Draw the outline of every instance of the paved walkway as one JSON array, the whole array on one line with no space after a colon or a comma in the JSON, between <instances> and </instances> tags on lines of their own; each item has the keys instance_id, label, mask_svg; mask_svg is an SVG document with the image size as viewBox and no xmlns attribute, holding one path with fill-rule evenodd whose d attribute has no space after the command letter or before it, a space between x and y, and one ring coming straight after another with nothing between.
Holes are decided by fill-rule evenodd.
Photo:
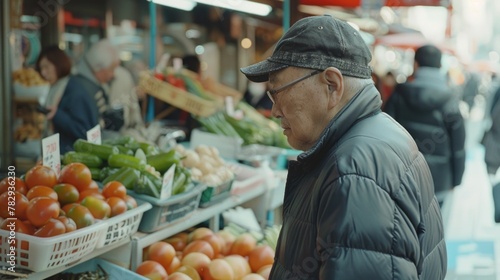
<instances>
[{"instance_id":1,"label":"paved walkway","mask_svg":"<svg viewBox=\"0 0 500 280\"><path fill-rule=\"evenodd\" d=\"M443 215L448 251L448 272L446 280L500 280L500 224L495 224L493 217L493 204L490 184L483 159L484 155L484 147L478 143L483 133L481 112L473 112L466 122L467 140L466 144L467 152L467 157L465 173L463 178L462 185L455 189L450 203L443 208Z\"/></svg>"}]
</instances>

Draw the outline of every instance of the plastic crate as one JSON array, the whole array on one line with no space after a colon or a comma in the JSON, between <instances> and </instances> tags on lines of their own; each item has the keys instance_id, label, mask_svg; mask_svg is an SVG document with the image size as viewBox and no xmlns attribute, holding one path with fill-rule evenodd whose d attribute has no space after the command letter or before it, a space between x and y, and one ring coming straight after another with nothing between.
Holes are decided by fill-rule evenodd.
<instances>
[{"instance_id":1,"label":"plastic crate","mask_svg":"<svg viewBox=\"0 0 500 280\"><path fill-rule=\"evenodd\" d=\"M139 200L142 200L151 203L152 207L151 209L145 212L139 226L139 231L148 233L153 232L166 227L176 221L188 217L198 208L202 192L206 189L206 185L197 184L190 187L183 193L175 195L167 199L160 200L150 196L130 192L131 195Z\"/></svg>"},{"instance_id":2,"label":"plastic crate","mask_svg":"<svg viewBox=\"0 0 500 280\"><path fill-rule=\"evenodd\" d=\"M199 207L203 208L208 207L217 203L227 198L231 195L231 188L233 184L234 180L234 178L217 186L209 186L203 191L201 195Z\"/></svg>"},{"instance_id":3,"label":"plastic crate","mask_svg":"<svg viewBox=\"0 0 500 280\"><path fill-rule=\"evenodd\" d=\"M78 261L83 257L91 253L95 249L98 242L106 230L106 223L102 222L97 222L96 224L68 233L63 234L58 236L43 238L20 233L15 233L15 244L10 244L9 239L10 231L0 230L0 266L13 266L9 263L10 257L10 247L14 246L16 250L15 265L16 269L27 269L36 272L42 271L73 263Z\"/></svg>"},{"instance_id":4,"label":"plastic crate","mask_svg":"<svg viewBox=\"0 0 500 280\"><path fill-rule=\"evenodd\" d=\"M100 268L105 271L107 275L109 280L147 280L148 278L142 276L136 273L125 268L119 266L107 261L100 258L95 258L82 263L69 269L65 270L62 274L67 273L71 273L75 274L79 273L83 273L91 271L100 271ZM65 278L59 278L54 279L67 279Z\"/></svg>"},{"instance_id":5,"label":"plastic crate","mask_svg":"<svg viewBox=\"0 0 500 280\"><path fill-rule=\"evenodd\" d=\"M103 221L107 224L106 232L101 237L101 239L97 245L97 248L112 244L126 238L128 238L138 231L139 225L143 216L144 212L145 212L153 207L149 202L138 201L138 207L129 210L121 214Z\"/></svg>"}]
</instances>

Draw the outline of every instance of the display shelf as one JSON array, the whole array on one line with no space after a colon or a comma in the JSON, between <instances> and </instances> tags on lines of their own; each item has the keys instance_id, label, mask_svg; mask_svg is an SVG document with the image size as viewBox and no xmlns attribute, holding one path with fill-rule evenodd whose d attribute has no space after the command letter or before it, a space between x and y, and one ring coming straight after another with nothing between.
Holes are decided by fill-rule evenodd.
<instances>
[{"instance_id":1,"label":"display shelf","mask_svg":"<svg viewBox=\"0 0 500 280\"><path fill-rule=\"evenodd\" d=\"M26 279L31 280L41 280L66 270L67 269L74 266L86 261L97 257L112 250L116 249L130 242L130 239L123 239L123 240L101 248L95 250L91 253L83 257L78 261L72 264L65 266L58 267L53 269L42 271L34 273L28 274Z\"/></svg>"},{"instance_id":2,"label":"display shelf","mask_svg":"<svg viewBox=\"0 0 500 280\"><path fill-rule=\"evenodd\" d=\"M180 220L165 228L152 233L137 232L132 239L131 269L134 270L142 261L142 253L144 248L154 243L169 237L175 234L183 231L204 221L209 220L209 224L211 229L216 231L219 227L219 215L224 211L256 198L265 194L267 188L265 184L262 184L244 193L233 195L224 200L219 203L206 208L199 208L188 218Z\"/></svg>"}]
</instances>

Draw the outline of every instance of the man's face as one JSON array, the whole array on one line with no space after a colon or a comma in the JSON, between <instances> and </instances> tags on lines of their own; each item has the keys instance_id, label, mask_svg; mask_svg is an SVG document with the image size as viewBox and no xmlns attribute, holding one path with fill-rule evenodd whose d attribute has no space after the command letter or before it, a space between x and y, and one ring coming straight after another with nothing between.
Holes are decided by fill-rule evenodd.
<instances>
[{"instance_id":1,"label":"man's face","mask_svg":"<svg viewBox=\"0 0 500 280\"><path fill-rule=\"evenodd\" d=\"M103 68L95 72L95 75L97 79L100 83L107 83L113 79L114 77L114 73L117 66L119 65L119 61L116 61L109 66L110 67Z\"/></svg>"},{"instance_id":2,"label":"man's face","mask_svg":"<svg viewBox=\"0 0 500 280\"><path fill-rule=\"evenodd\" d=\"M273 95L274 103L272 109L272 115L281 120L281 125L289 143L294 148L300 150L308 150L316 143L324 129L330 120L328 112L327 96L321 89L320 77L323 73L319 73L303 80ZM312 70L289 67L281 71L270 74L269 89L273 90L283 86L312 72Z\"/></svg>"}]
</instances>

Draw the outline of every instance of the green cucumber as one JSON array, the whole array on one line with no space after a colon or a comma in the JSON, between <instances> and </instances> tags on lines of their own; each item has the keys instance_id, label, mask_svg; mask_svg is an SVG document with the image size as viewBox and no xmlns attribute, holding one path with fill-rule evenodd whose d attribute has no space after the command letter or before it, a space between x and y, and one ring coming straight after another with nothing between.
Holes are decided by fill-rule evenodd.
<instances>
[{"instance_id":1,"label":"green cucumber","mask_svg":"<svg viewBox=\"0 0 500 280\"><path fill-rule=\"evenodd\" d=\"M186 183L185 185L187 176L182 172L178 172L180 173L176 173L176 175L174 178L174 180L172 188L172 195L180 194L181 193L185 191Z\"/></svg>"},{"instance_id":2,"label":"green cucumber","mask_svg":"<svg viewBox=\"0 0 500 280\"><path fill-rule=\"evenodd\" d=\"M160 180L160 186L157 186L155 181L153 181L150 177L145 175L145 173L143 173L140 177L137 183L134 187L133 189L135 193L148 195L156 198L160 198L161 182Z\"/></svg>"},{"instance_id":3,"label":"green cucumber","mask_svg":"<svg viewBox=\"0 0 500 280\"><path fill-rule=\"evenodd\" d=\"M104 160L107 160L110 155L119 153L119 151L117 147L108 145L103 145L91 143L87 141L82 139L79 139L75 141L74 146L74 150L77 152L82 152L89 153L95 155Z\"/></svg>"},{"instance_id":4,"label":"green cucumber","mask_svg":"<svg viewBox=\"0 0 500 280\"><path fill-rule=\"evenodd\" d=\"M159 150L158 147L155 146L145 142L139 142L139 146L142 151L147 155L154 155L159 154Z\"/></svg>"},{"instance_id":5,"label":"green cucumber","mask_svg":"<svg viewBox=\"0 0 500 280\"><path fill-rule=\"evenodd\" d=\"M136 169L143 172L146 166L146 162L145 161L130 155L118 154L111 154L108 158L108 166L117 168L124 167L130 167Z\"/></svg>"},{"instance_id":6,"label":"green cucumber","mask_svg":"<svg viewBox=\"0 0 500 280\"><path fill-rule=\"evenodd\" d=\"M110 139L106 139L102 141L103 143L104 144L112 146L120 145L122 146L136 141L133 137L129 136L121 136L116 138Z\"/></svg>"},{"instance_id":7,"label":"green cucumber","mask_svg":"<svg viewBox=\"0 0 500 280\"><path fill-rule=\"evenodd\" d=\"M112 168L108 166L107 166L105 167L104 167L100 170L99 181L102 181L112 174L116 173L119 169L120 168Z\"/></svg>"},{"instance_id":8,"label":"green cucumber","mask_svg":"<svg viewBox=\"0 0 500 280\"><path fill-rule=\"evenodd\" d=\"M93 180L98 181L100 180L100 175L101 169L99 168L93 167L89 167L89 168L91 172L91 176Z\"/></svg>"},{"instance_id":9,"label":"green cucumber","mask_svg":"<svg viewBox=\"0 0 500 280\"><path fill-rule=\"evenodd\" d=\"M63 163L64 165L68 165L70 163L77 162L82 163L88 167L91 168L97 168L102 166L103 164L103 160L97 156L92 154L80 152L71 151L64 154L63 159Z\"/></svg>"},{"instance_id":10,"label":"green cucumber","mask_svg":"<svg viewBox=\"0 0 500 280\"><path fill-rule=\"evenodd\" d=\"M117 149L118 147L119 153L119 154L134 155L134 151L130 148L126 147L122 145L116 145Z\"/></svg>"},{"instance_id":11,"label":"green cucumber","mask_svg":"<svg viewBox=\"0 0 500 280\"><path fill-rule=\"evenodd\" d=\"M103 185L104 185L112 181L118 181L122 183L126 188L132 190L136 184L137 184L140 177L140 172L130 167L121 167L119 170L105 178L103 181Z\"/></svg>"},{"instance_id":12,"label":"green cucumber","mask_svg":"<svg viewBox=\"0 0 500 280\"><path fill-rule=\"evenodd\" d=\"M147 156L147 164L148 164L155 168L155 170L161 173L162 174L168 170L173 164L178 164L180 161L180 157L173 148L172 150L155 155L153 155Z\"/></svg>"}]
</instances>

